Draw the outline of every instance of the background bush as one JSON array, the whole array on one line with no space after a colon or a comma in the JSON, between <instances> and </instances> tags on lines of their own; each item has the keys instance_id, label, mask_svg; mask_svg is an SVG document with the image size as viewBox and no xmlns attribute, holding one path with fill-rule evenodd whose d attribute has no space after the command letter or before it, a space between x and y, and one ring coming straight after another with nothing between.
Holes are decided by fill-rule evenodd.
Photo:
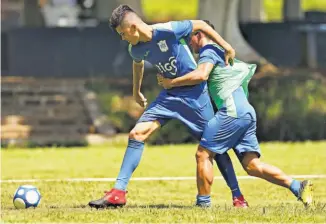
<instances>
[{"instance_id":1,"label":"background bush","mask_svg":"<svg viewBox=\"0 0 326 224\"><path fill-rule=\"evenodd\" d=\"M249 87L250 91L249 97L251 104L255 107L257 115L257 134L260 141L292 141L315 140L326 139L326 79L317 73L311 73L297 71L277 74L266 74L261 78L254 78L251 82ZM108 115L118 132L128 133L134 126L136 121L143 111L132 99L132 83L128 80L118 83L115 81L94 80L88 83L88 87L98 93L99 100L104 112ZM197 141L188 133L187 129L180 121L172 120L147 141L151 144L182 143L193 142ZM144 79L143 92L149 103L153 101L160 91L160 87L156 83L155 75L148 75Z\"/></svg>"}]
</instances>

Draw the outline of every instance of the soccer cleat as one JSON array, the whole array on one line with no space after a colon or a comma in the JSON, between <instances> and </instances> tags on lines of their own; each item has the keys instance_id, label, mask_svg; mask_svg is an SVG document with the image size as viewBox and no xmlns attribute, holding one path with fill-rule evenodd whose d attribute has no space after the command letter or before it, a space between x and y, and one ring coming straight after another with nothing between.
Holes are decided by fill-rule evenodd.
<instances>
[{"instance_id":1,"label":"soccer cleat","mask_svg":"<svg viewBox=\"0 0 326 224\"><path fill-rule=\"evenodd\" d=\"M300 190L299 193L298 200L302 201L303 203L306 207L312 204L313 200L313 183L309 180L305 180L301 182Z\"/></svg>"},{"instance_id":2,"label":"soccer cleat","mask_svg":"<svg viewBox=\"0 0 326 224\"><path fill-rule=\"evenodd\" d=\"M126 196L126 191L115 189L114 188L109 191L105 191L105 195L100 199L89 202L89 206L93 208L97 208L116 207L121 207L125 205L126 203L126 199L125 194Z\"/></svg>"},{"instance_id":3,"label":"soccer cleat","mask_svg":"<svg viewBox=\"0 0 326 224\"><path fill-rule=\"evenodd\" d=\"M243 195L242 195L238 197L234 197L233 200L233 206L237 208L245 208L249 207L248 202L245 200Z\"/></svg>"}]
</instances>

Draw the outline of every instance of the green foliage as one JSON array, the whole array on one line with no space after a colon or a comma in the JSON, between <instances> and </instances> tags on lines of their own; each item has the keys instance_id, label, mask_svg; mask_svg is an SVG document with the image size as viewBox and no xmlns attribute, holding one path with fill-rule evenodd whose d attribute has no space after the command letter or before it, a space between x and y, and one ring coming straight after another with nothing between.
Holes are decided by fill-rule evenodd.
<instances>
[{"instance_id":1,"label":"green foliage","mask_svg":"<svg viewBox=\"0 0 326 224\"><path fill-rule=\"evenodd\" d=\"M158 1L146 0L142 0L142 4L143 10L147 20L152 21L182 20L183 19L192 19L197 18L199 4L199 0L164 0ZM267 21L282 21L282 10L283 0L264 0L263 4ZM326 11L326 0L302 0L302 7L304 11L316 10L319 11Z\"/></svg>"},{"instance_id":2,"label":"green foliage","mask_svg":"<svg viewBox=\"0 0 326 224\"><path fill-rule=\"evenodd\" d=\"M250 101L256 109L258 120L257 134L260 140L264 141L287 140L294 141L326 139L325 121L326 119L326 97L325 78L312 74L299 72L291 75L287 75L281 74L259 79L255 79L251 81L249 95ZM123 98L126 94L131 95L131 82L128 87L123 88L118 85L106 84L106 88L96 88L97 84L92 85L92 89L96 90L103 109L118 131L118 132L128 133L136 123L137 118L130 116L130 108L124 108L117 110L118 105L124 104ZM190 134L186 126L180 122L175 120L171 120L147 141L151 144L162 144L196 142L195 138ZM161 89L157 85L155 79L150 79L143 87L143 92L149 103L155 99ZM129 89L129 91L123 91L123 89ZM103 81L98 85L103 85Z\"/></svg>"},{"instance_id":3,"label":"green foliage","mask_svg":"<svg viewBox=\"0 0 326 224\"><path fill-rule=\"evenodd\" d=\"M283 0L264 0L264 6L266 18L267 21L282 21L283 5ZM326 11L326 1L322 0L301 0L301 8L305 11Z\"/></svg>"},{"instance_id":4,"label":"green foliage","mask_svg":"<svg viewBox=\"0 0 326 224\"><path fill-rule=\"evenodd\" d=\"M142 0L142 8L147 20L152 21L166 21L171 19L175 20L192 19L196 18L197 14L198 6L198 0L164 0L158 1L146 0Z\"/></svg>"},{"instance_id":5,"label":"green foliage","mask_svg":"<svg viewBox=\"0 0 326 224\"><path fill-rule=\"evenodd\" d=\"M133 127L134 119L131 118L126 110L122 111L117 111L114 109L114 105L120 104L123 99L122 98L122 94L114 91L112 92L105 92L98 94L98 99L100 103L102 106L104 113L108 115L111 122L114 125L118 132L120 132L124 133L129 132L132 127Z\"/></svg>"},{"instance_id":6,"label":"green foliage","mask_svg":"<svg viewBox=\"0 0 326 224\"><path fill-rule=\"evenodd\" d=\"M128 203L125 208L100 210L91 209L86 205L89 201L103 196L103 190L108 190L113 186L113 182L66 182L63 178L115 178L119 171L125 150L125 146L118 147L111 145L97 147L69 148L62 148L58 150L54 148L47 148L5 150L1 151L2 180L15 179L55 179L60 181L43 181L32 183L41 191L42 199L39 207L35 209L18 210L14 208L12 200L13 195L18 186L26 183L1 182L1 222L6 223L171 223L316 223L325 223L326 179L314 179L315 189L314 195L316 202L314 207L307 209L292 195L288 189L276 186L262 180L254 179L244 180L240 179L239 183L250 205L249 209L235 209L231 207L231 194L224 181L220 179L215 180L212 189L212 199L213 207L209 209L202 209L194 207L194 202L196 194L195 169L195 160L194 156L197 145L187 145L147 146L140 164L132 177L183 177L193 177L193 180L179 181L131 181L128 187ZM304 143L266 143L261 145L264 161L280 167L287 173L292 175L315 174L321 174L326 170L325 157L326 142L306 142ZM237 175L246 175L234 154L230 152ZM215 165L214 170L216 176L221 177Z\"/></svg>"},{"instance_id":7,"label":"green foliage","mask_svg":"<svg viewBox=\"0 0 326 224\"><path fill-rule=\"evenodd\" d=\"M102 110L109 118L111 122L119 133L125 133L129 132L134 125L136 120L129 115L127 110L120 108L123 103L123 96L131 94L131 88L132 88L130 83L125 84L125 83L121 84L113 82L113 83L106 80L92 80L93 81L86 84L87 89L94 91L97 95L100 106ZM128 91L130 88L130 92Z\"/></svg>"},{"instance_id":8,"label":"green foliage","mask_svg":"<svg viewBox=\"0 0 326 224\"><path fill-rule=\"evenodd\" d=\"M326 118L326 97L325 78L311 74L299 72L291 75L282 75L272 76L251 81L249 98L256 110L258 120L257 125L257 135L261 141L288 141L317 140L326 138L325 122ZM127 94L131 94L131 84L122 87L117 84L109 84L102 81L95 82L89 87L98 93L99 100L104 112L106 113L118 132L127 133L133 128L138 118L130 116L130 108L126 107L118 110L120 104L124 104L123 97ZM180 122L175 120L171 120L147 141L151 144L164 144L175 143L196 142L195 138L190 134L186 126ZM143 92L149 103L153 101L159 93L160 89L157 85L155 79L150 79L143 87Z\"/></svg>"},{"instance_id":9,"label":"green foliage","mask_svg":"<svg viewBox=\"0 0 326 224\"><path fill-rule=\"evenodd\" d=\"M269 140L288 140L292 141L299 140L314 140L326 138L326 128L325 124L326 112L326 97L325 78L311 74L299 72L298 73L286 76L268 77L252 81L250 91L250 100L256 109L258 120L258 127L257 132L259 139L264 141Z\"/></svg>"},{"instance_id":10,"label":"green foliage","mask_svg":"<svg viewBox=\"0 0 326 224\"><path fill-rule=\"evenodd\" d=\"M124 104L123 99L124 95L131 95L132 93L131 88L132 90L131 84L128 84L128 88L122 88L122 86L118 84L112 84L102 80L96 81L93 80L93 82L87 84L88 89L90 89L96 92L98 97L99 102L103 111L109 118L111 122L115 127L118 132L123 133L128 133L134 126L138 118L134 118L130 116L130 108L124 108L117 110L118 105ZM152 135L148 142L148 143L153 144L160 144L179 143L194 142L195 138L189 134L188 129L180 121L174 120L170 120L168 124ZM143 86L143 92L149 103L153 102L159 93L161 89L156 83L156 79L154 75L151 74L150 77L146 77L147 79ZM123 89L130 89L130 91L123 91Z\"/></svg>"},{"instance_id":11,"label":"green foliage","mask_svg":"<svg viewBox=\"0 0 326 224\"><path fill-rule=\"evenodd\" d=\"M281 0L264 0L264 5L266 20L269 21L281 21L282 19L282 7L283 1Z\"/></svg>"}]
</instances>

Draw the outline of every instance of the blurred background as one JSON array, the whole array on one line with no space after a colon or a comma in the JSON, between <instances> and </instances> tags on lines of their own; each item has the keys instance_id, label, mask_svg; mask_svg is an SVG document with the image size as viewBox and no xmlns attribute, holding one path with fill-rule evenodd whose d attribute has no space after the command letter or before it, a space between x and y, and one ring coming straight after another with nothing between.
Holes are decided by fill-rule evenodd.
<instances>
[{"instance_id":1,"label":"blurred background","mask_svg":"<svg viewBox=\"0 0 326 224\"><path fill-rule=\"evenodd\" d=\"M208 19L215 25L216 29L236 50L238 59L259 64L258 70L250 85L250 101L255 106L258 118L258 128L257 133L260 141L298 141L326 139L326 0L320 0L131 0L1 0L1 143L3 147L14 145L31 147L40 146L71 146L101 143L121 137L127 139L127 134L142 113L142 109L132 99L132 62L127 50L127 44L119 39L118 35L109 28L108 23L112 10L120 4L128 4L149 24L172 20L195 19ZM151 137L148 143L159 144L196 142L179 121L173 121ZM156 83L155 70L147 63L142 90L149 101L153 100L161 89Z\"/></svg>"}]
</instances>

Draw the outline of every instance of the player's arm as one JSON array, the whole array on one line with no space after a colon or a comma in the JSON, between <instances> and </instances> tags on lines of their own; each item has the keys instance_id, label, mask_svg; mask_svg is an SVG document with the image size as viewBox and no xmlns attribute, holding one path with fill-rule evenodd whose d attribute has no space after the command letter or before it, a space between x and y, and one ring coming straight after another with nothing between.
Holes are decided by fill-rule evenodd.
<instances>
[{"instance_id":1,"label":"player's arm","mask_svg":"<svg viewBox=\"0 0 326 224\"><path fill-rule=\"evenodd\" d=\"M165 89L169 89L174 87L183 86L189 86L198 84L204 81L208 80L210 73L215 65L210 62L206 62L198 65L198 67L193 71L183 76L177 78L171 79L164 78L162 77L158 77L159 84L165 88Z\"/></svg>"},{"instance_id":2,"label":"player's arm","mask_svg":"<svg viewBox=\"0 0 326 224\"><path fill-rule=\"evenodd\" d=\"M140 106L145 107L147 106L147 100L141 92L141 87L144 71L144 60L139 61L141 62L133 61L133 96L135 100Z\"/></svg>"},{"instance_id":3,"label":"player's arm","mask_svg":"<svg viewBox=\"0 0 326 224\"><path fill-rule=\"evenodd\" d=\"M183 76L172 79L164 78L162 76L158 76L158 81L160 85L167 89L179 86L195 85L207 80L209 76L215 65L222 66L224 65L224 62L220 55L217 53L215 47L209 45L203 48L202 47L202 51L199 55L198 65L196 69L193 71Z\"/></svg>"},{"instance_id":4,"label":"player's arm","mask_svg":"<svg viewBox=\"0 0 326 224\"><path fill-rule=\"evenodd\" d=\"M144 61L143 54L140 52L136 51L132 49L132 45L129 45L128 49L129 53L133 60L133 96L135 100L140 106L145 107L146 107L147 103L147 99L145 98L141 92L141 88L144 71Z\"/></svg>"},{"instance_id":5,"label":"player's arm","mask_svg":"<svg viewBox=\"0 0 326 224\"><path fill-rule=\"evenodd\" d=\"M141 92L141 87L144 71L144 60L139 61L141 62L133 61L133 93L136 93Z\"/></svg>"},{"instance_id":6,"label":"player's arm","mask_svg":"<svg viewBox=\"0 0 326 224\"><path fill-rule=\"evenodd\" d=\"M223 48L224 48L225 52L225 64L227 65L229 64L229 60L233 60L235 56L235 51L230 44L223 39L214 29L205 22L201 20L191 20L193 28L193 32L201 31L203 32L211 38L212 40Z\"/></svg>"},{"instance_id":7,"label":"player's arm","mask_svg":"<svg viewBox=\"0 0 326 224\"><path fill-rule=\"evenodd\" d=\"M212 70L214 66L212 63L208 62L200 64L199 64L197 68L193 71L191 72L186 75L173 79L171 79L171 87L185 86L194 85L198 84L204 81L208 80L209 75Z\"/></svg>"},{"instance_id":8,"label":"player's arm","mask_svg":"<svg viewBox=\"0 0 326 224\"><path fill-rule=\"evenodd\" d=\"M225 51L225 64L228 65L230 60L231 61L234 59L235 55L235 51L230 44L223 39L215 30L204 21L200 20L186 20L182 21L175 21L171 22L171 27L178 40L184 38L188 39L193 32L201 31L211 38L214 42L221 46Z\"/></svg>"}]
</instances>

